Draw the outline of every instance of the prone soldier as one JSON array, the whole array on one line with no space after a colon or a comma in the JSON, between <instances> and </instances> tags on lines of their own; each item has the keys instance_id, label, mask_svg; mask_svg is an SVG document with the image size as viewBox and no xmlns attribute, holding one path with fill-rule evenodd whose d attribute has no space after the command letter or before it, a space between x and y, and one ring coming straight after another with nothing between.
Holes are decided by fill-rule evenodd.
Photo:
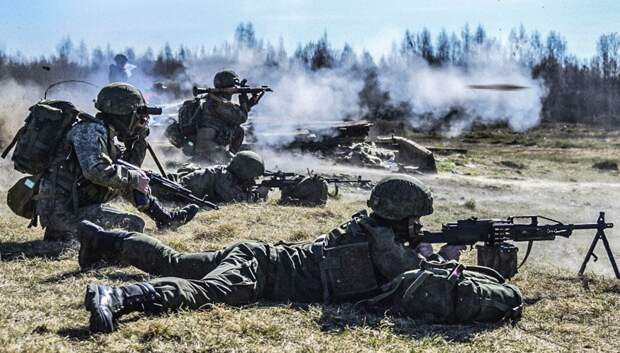
<instances>
[{"instance_id":1,"label":"prone soldier","mask_svg":"<svg viewBox=\"0 0 620 353\"><path fill-rule=\"evenodd\" d=\"M266 194L248 189L244 186L252 182L264 173L264 160L257 154L250 151L243 151L236 154L228 165L220 165L198 168L182 168L175 174L168 175L174 180L200 198L216 203L247 202L255 202L265 198ZM174 202L180 201L175 195L153 185L152 192L155 196L162 200Z\"/></svg>"},{"instance_id":2,"label":"prone soldier","mask_svg":"<svg viewBox=\"0 0 620 353\"><path fill-rule=\"evenodd\" d=\"M315 302L347 301L369 299L373 303L392 300L408 315L427 314L459 322L484 321L497 321L509 315L518 319L521 296L517 288L503 283L503 279L492 270L487 271L493 276L486 283L493 283L503 294L485 301L488 308L478 310L465 305L467 315L452 314L460 309L456 303L462 299L452 291L467 277L461 265L448 264L441 270L417 271L428 266L426 260L412 248L398 241L395 234L405 230L417 234L421 229L420 217L433 213L432 195L429 189L418 180L409 176L399 175L385 178L375 186L367 203L373 212L360 211L352 219L313 241L305 243L272 245L255 241L244 241L221 250L198 253L184 253L176 251L156 239L140 233L110 232L87 222L80 223L80 241L79 264L84 269L101 260L120 261L134 266L150 274L163 277L146 282L120 287L92 284L87 287L85 305L90 314L90 327L93 332L112 332L118 317L136 311L153 313L179 309L199 309L211 303L225 303L231 305L244 305L263 299L278 301ZM441 275L449 266L453 266L445 276ZM437 260L442 260L440 255L434 254ZM490 306L494 301L498 302L496 307Z\"/></svg>"},{"instance_id":3,"label":"prone soldier","mask_svg":"<svg viewBox=\"0 0 620 353\"><path fill-rule=\"evenodd\" d=\"M176 174L168 174L171 178L200 198L216 203L247 202L256 202L266 200L270 189L273 185L263 186L255 180L265 174L264 161L257 153L249 151L241 151L236 154L228 165L219 165L196 168L188 167L179 169ZM285 180L280 187L282 194L280 203L304 206L318 206L325 205L327 198L327 184L322 178L314 176L306 177L295 174L295 178ZM152 194L164 201L177 202L181 200L172 193L162 189L156 185L151 185Z\"/></svg>"}]
</instances>

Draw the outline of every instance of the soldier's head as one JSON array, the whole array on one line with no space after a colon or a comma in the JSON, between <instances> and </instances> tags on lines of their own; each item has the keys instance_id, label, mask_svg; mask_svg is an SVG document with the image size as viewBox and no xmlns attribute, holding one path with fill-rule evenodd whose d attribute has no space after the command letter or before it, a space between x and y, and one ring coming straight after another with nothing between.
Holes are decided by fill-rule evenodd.
<instances>
[{"instance_id":1,"label":"soldier's head","mask_svg":"<svg viewBox=\"0 0 620 353\"><path fill-rule=\"evenodd\" d=\"M230 70L224 70L217 73L214 77L213 83L215 88L230 88L240 86L240 82L239 77L234 71ZM228 94L219 94L227 99L230 99L232 95Z\"/></svg>"},{"instance_id":2,"label":"soldier's head","mask_svg":"<svg viewBox=\"0 0 620 353\"><path fill-rule=\"evenodd\" d=\"M433 214L433 197L430 189L419 180L411 176L399 174L386 177L379 181L372 190L367 204L372 210L374 216L394 224L406 224L410 232L417 232L421 228L420 217Z\"/></svg>"},{"instance_id":3,"label":"soldier's head","mask_svg":"<svg viewBox=\"0 0 620 353\"><path fill-rule=\"evenodd\" d=\"M121 54L117 54L114 58L114 62L115 62L117 66L123 67L128 61L128 59L125 55Z\"/></svg>"},{"instance_id":4,"label":"soldier's head","mask_svg":"<svg viewBox=\"0 0 620 353\"><path fill-rule=\"evenodd\" d=\"M120 137L125 138L130 138L134 136L148 125L149 115L145 100L141 92L135 87L126 83L113 83L103 87L96 98L95 104L95 108L99 110L104 120L111 124L118 132Z\"/></svg>"},{"instance_id":5,"label":"soldier's head","mask_svg":"<svg viewBox=\"0 0 620 353\"><path fill-rule=\"evenodd\" d=\"M264 174L264 162L261 156L251 151L240 151L232 159L227 168L228 171L242 182L254 181L258 177Z\"/></svg>"}]
</instances>

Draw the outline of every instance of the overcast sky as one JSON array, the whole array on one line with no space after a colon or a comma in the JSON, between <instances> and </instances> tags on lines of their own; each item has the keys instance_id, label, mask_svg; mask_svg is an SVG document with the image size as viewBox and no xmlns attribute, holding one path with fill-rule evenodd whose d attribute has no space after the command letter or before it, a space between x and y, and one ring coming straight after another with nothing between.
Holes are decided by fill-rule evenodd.
<instances>
[{"instance_id":1,"label":"overcast sky","mask_svg":"<svg viewBox=\"0 0 620 353\"><path fill-rule=\"evenodd\" d=\"M194 49L204 45L207 49L233 38L234 29L239 22L252 21L258 36L276 44L281 36L288 51L294 50L298 43L317 39L326 31L329 39L335 47L341 47L346 40L357 50L367 49L376 55L388 51L393 41L400 41L406 28L416 32L425 26L435 34L443 28L457 32L467 22L472 28L481 23L493 37L506 38L510 29L522 24L529 30L537 29L544 35L553 30L559 31L568 41L568 50L582 57L590 57L596 53L596 40L601 33L620 32L620 0L579 1L575 0L408 0L392 1L334 0L324 1L274 0L268 1L152 0L148 1L98 0L0 0L0 48L11 53L19 51L28 56L35 56L52 53L62 36L70 36L76 43L83 39L89 48L110 44L114 49L133 47L140 52L149 46L159 50L168 41L174 48L182 43Z\"/></svg>"}]
</instances>

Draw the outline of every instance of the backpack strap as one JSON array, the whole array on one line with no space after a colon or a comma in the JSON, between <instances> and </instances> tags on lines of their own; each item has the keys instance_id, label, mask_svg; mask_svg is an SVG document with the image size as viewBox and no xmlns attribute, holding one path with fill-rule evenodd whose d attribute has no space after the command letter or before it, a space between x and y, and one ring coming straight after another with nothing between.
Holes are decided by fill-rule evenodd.
<instances>
[{"instance_id":1,"label":"backpack strap","mask_svg":"<svg viewBox=\"0 0 620 353\"><path fill-rule=\"evenodd\" d=\"M505 284L506 280L500 273L495 270L491 268L482 266L469 265L464 268L467 270L480 273L484 275L486 275L495 279L501 284Z\"/></svg>"},{"instance_id":2,"label":"backpack strap","mask_svg":"<svg viewBox=\"0 0 620 353\"><path fill-rule=\"evenodd\" d=\"M432 272L426 271L422 271L414 281L405 291L403 297L404 300L406 300L413 296L415 293L420 287L424 282L426 279L432 275Z\"/></svg>"},{"instance_id":3,"label":"backpack strap","mask_svg":"<svg viewBox=\"0 0 620 353\"><path fill-rule=\"evenodd\" d=\"M522 317L522 314L524 305L522 299L517 307L512 307L504 303L499 301L486 298L481 299L481 305L493 307L500 311L505 313L503 320L509 320L512 324L516 324ZM512 286L508 285L507 287L511 289L514 292L516 292Z\"/></svg>"},{"instance_id":4,"label":"backpack strap","mask_svg":"<svg viewBox=\"0 0 620 353\"><path fill-rule=\"evenodd\" d=\"M22 126L17 132L11 142L4 150L2 153L1 157L4 159L13 148L16 144L18 140L22 134L25 128L25 126Z\"/></svg>"}]
</instances>

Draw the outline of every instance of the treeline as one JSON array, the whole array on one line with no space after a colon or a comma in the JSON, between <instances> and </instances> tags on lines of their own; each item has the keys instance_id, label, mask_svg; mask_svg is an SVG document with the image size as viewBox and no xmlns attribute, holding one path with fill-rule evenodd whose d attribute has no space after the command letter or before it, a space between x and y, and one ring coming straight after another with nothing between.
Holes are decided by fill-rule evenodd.
<instances>
[{"instance_id":1,"label":"treeline","mask_svg":"<svg viewBox=\"0 0 620 353\"><path fill-rule=\"evenodd\" d=\"M168 44L156 51L150 48L138 55L131 47L117 52L110 47L89 49L83 41L76 44L69 38L65 38L59 43L55 54L32 59L0 52L0 79L12 78L19 82L27 82L44 85L64 79L87 78L98 72L105 72L118 52L125 54L141 73L157 80L192 80L186 69L194 63L218 63L234 65L242 55L252 54L253 66L262 70L275 70L296 65L310 71L343 69L357 71L366 78L364 88L359 92L360 104L368 113L367 118L398 119L406 117L410 108L407 102L392 102L389 92L380 90L377 79L381 67L387 65L384 58L375 58L367 52L357 53L347 43L341 48L333 48L326 34L317 40L299 45L293 53L287 53L281 40L277 45L258 39L252 23L241 23L236 27L234 40L212 48L189 48L183 45L173 50ZM467 70L473 58L492 52L501 54L504 60L510 60L531 71L532 78L542 78L549 90L544 99L542 113L544 122L576 122L599 125L620 123L620 35L613 33L601 35L597 42L597 54L591 58L579 58L567 51L567 43L561 34L553 31L545 35L535 31L529 32L522 26L511 31L507 41L503 43L487 34L483 26L472 28L466 25L458 32L441 31L434 36L427 28L418 32L406 31L400 42L395 44L390 55L409 60L422 60L432 66L441 67L449 65Z\"/></svg>"}]
</instances>

